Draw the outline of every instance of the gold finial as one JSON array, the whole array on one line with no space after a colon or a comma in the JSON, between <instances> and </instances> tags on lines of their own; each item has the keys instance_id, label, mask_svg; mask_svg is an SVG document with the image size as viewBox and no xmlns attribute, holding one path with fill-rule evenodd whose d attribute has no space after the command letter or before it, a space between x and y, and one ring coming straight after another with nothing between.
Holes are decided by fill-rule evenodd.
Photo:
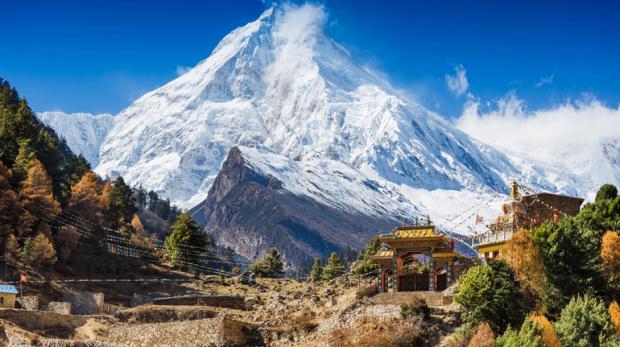
<instances>
[{"instance_id":1,"label":"gold finial","mask_svg":"<svg viewBox=\"0 0 620 347\"><path fill-rule=\"evenodd\" d=\"M512 183L511 196L513 199L517 199L519 197L518 188L518 183L515 179Z\"/></svg>"}]
</instances>

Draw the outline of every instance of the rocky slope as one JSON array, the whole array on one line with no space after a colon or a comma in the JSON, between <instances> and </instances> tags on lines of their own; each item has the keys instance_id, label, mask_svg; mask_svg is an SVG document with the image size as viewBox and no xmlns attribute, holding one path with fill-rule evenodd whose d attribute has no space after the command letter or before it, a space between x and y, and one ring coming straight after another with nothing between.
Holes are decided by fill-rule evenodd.
<instances>
[{"instance_id":1,"label":"rocky slope","mask_svg":"<svg viewBox=\"0 0 620 347\"><path fill-rule=\"evenodd\" d=\"M289 187L290 180L282 181L285 175L291 173L296 174L300 171L281 170L287 166L280 165L281 171L270 170L255 158L267 149L240 148L236 147L231 150L211 188L207 199L191 210L192 216L219 240L221 244L229 246L245 257L252 258L264 254L271 247L277 247L291 266L311 257L324 255L345 247L362 248L368 238L382 230L387 230L397 223L395 219L376 213L364 214L355 209L347 208L346 199L355 197L345 197L338 199L338 189L320 191L320 186L315 186L314 191L303 194L296 192L294 186ZM268 163L275 166L281 160L288 165L286 157L270 152L272 159ZM376 201L364 201L368 210L385 208ZM360 182L355 182L367 190L377 189ZM355 176L350 176L340 181L355 180ZM314 195L315 199L308 196Z\"/></svg>"}]
</instances>

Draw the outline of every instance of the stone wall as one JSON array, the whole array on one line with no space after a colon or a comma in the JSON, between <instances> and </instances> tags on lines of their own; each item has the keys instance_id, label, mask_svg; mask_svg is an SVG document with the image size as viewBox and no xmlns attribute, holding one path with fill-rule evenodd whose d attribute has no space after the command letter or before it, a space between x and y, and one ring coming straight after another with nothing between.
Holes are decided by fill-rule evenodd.
<instances>
[{"instance_id":1,"label":"stone wall","mask_svg":"<svg viewBox=\"0 0 620 347\"><path fill-rule=\"evenodd\" d=\"M26 310L35 311L39 309L39 304L38 297L36 296L22 296L24 297L19 297L15 300L21 305L21 308Z\"/></svg>"},{"instance_id":2,"label":"stone wall","mask_svg":"<svg viewBox=\"0 0 620 347\"><path fill-rule=\"evenodd\" d=\"M72 305L68 302L50 302L47 306L42 309L44 310L57 313L59 314L68 315L72 314L71 313Z\"/></svg>"},{"instance_id":3,"label":"stone wall","mask_svg":"<svg viewBox=\"0 0 620 347\"><path fill-rule=\"evenodd\" d=\"M180 296L163 298L156 298L152 301L154 305L196 305L228 308L245 310L244 298L242 296L234 295L188 295L184 296Z\"/></svg>"},{"instance_id":4,"label":"stone wall","mask_svg":"<svg viewBox=\"0 0 620 347\"><path fill-rule=\"evenodd\" d=\"M76 292L71 294L65 294L63 300L71 304L72 310L70 311L74 314L83 315L99 314L103 311L104 301L104 293L80 292Z\"/></svg>"}]
</instances>

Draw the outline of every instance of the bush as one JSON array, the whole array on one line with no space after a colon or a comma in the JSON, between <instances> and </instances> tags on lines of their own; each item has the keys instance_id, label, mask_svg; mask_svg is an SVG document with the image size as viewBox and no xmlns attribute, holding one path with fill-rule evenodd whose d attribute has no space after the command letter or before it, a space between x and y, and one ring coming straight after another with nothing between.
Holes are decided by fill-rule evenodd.
<instances>
[{"instance_id":1,"label":"bush","mask_svg":"<svg viewBox=\"0 0 620 347\"><path fill-rule=\"evenodd\" d=\"M267 256L262 259L257 260L250 266L249 271L253 273L258 277L273 278L281 277L284 273L284 265L281 259L281 256L276 248L272 248Z\"/></svg>"},{"instance_id":2,"label":"bush","mask_svg":"<svg viewBox=\"0 0 620 347\"><path fill-rule=\"evenodd\" d=\"M593 346L600 346L602 342L615 338L610 316L603 301L588 294L584 296L580 296L571 299L569 303L562 311L559 319L555 324L556 330L564 346L576 346L580 347Z\"/></svg>"},{"instance_id":3,"label":"bush","mask_svg":"<svg viewBox=\"0 0 620 347\"><path fill-rule=\"evenodd\" d=\"M495 343L495 335L488 323L484 322L479 324L475 332L468 345L468 347L494 347Z\"/></svg>"},{"instance_id":4,"label":"bush","mask_svg":"<svg viewBox=\"0 0 620 347\"><path fill-rule=\"evenodd\" d=\"M401 310L401 315L403 318L420 317L426 320L430 317L430 308L424 299L416 298L413 301L407 304L401 304L400 308Z\"/></svg>"},{"instance_id":5,"label":"bush","mask_svg":"<svg viewBox=\"0 0 620 347\"><path fill-rule=\"evenodd\" d=\"M496 332L502 331L510 324L520 326L525 314L522 304L522 296L519 285L515 278L514 272L502 261L489 261L489 263L470 268L460 279L455 300L466 308L465 318L467 322L474 324L487 321Z\"/></svg>"},{"instance_id":6,"label":"bush","mask_svg":"<svg viewBox=\"0 0 620 347\"><path fill-rule=\"evenodd\" d=\"M440 346L445 347L462 347L467 346L475 331L474 329L475 327L470 323L466 323L460 326L454 330L454 332L446 337L441 341Z\"/></svg>"},{"instance_id":7,"label":"bush","mask_svg":"<svg viewBox=\"0 0 620 347\"><path fill-rule=\"evenodd\" d=\"M545 347L542 335L542 329L539 324L528 318L523 324L520 330L516 331L509 327L502 336L498 337L496 345L499 347Z\"/></svg>"}]
</instances>

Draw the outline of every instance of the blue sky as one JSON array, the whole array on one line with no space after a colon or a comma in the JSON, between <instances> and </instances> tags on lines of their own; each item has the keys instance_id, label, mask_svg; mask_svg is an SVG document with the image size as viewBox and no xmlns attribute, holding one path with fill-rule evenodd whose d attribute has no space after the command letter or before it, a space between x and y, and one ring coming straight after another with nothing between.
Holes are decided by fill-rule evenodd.
<instances>
[{"instance_id":1,"label":"blue sky","mask_svg":"<svg viewBox=\"0 0 620 347\"><path fill-rule=\"evenodd\" d=\"M611 107L617 107L620 100L620 38L619 3L596 1L515 1L510 4L506 1L339 1L322 1L329 16L326 32L350 50L354 57L368 66L386 74L394 85L408 92L428 107L450 117L458 117L469 94L482 101L495 101L513 92L534 109L555 107L559 104L591 94ZM117 113L138 97L176 77L178 67L192 66L208 56L219 40L233 29L257 18L268 5L261 1L166 1L5 1L1 2L5 32L0 50L0 77L8 80L27 98L36 111L61 110L66 112ZM469 88L459 96L448 88L446 76L462 66Z\"/></svg>"}]
</instances>

